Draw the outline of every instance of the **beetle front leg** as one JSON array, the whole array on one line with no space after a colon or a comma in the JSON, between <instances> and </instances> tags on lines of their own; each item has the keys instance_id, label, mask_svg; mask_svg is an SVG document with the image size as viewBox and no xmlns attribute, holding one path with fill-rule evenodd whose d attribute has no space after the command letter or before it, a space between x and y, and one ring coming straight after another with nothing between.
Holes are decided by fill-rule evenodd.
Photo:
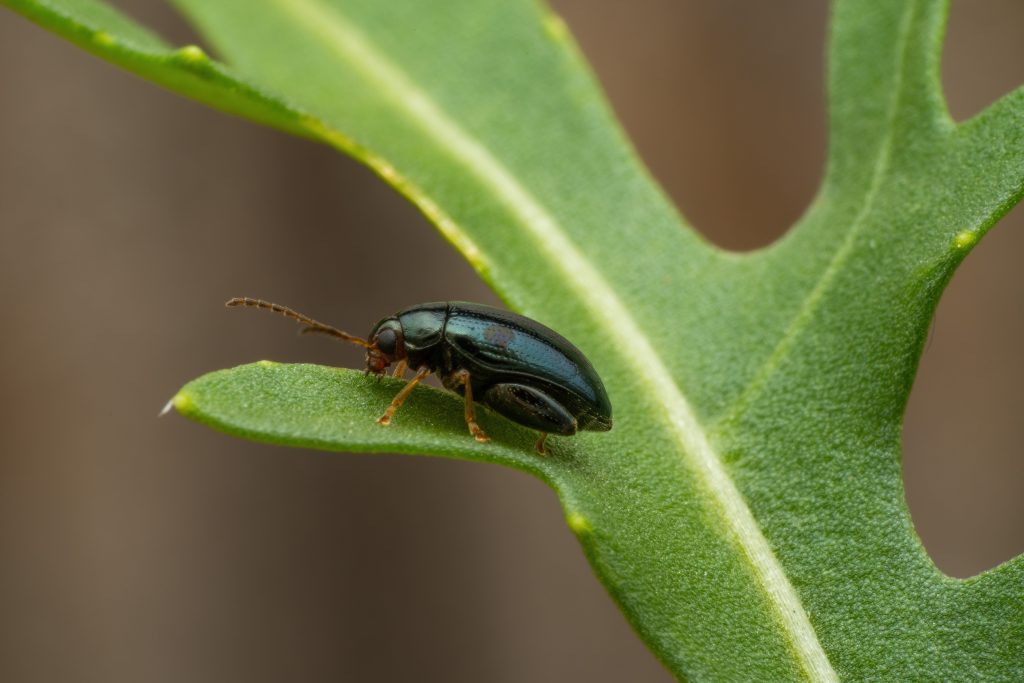
<instances>
[{"instance_id":1,"label":"beetle front leg","mask_svg":"<svg viewBox=\"0 0 1024 683\"><path fill-rule=\"evenodd\" d=\"M465 403L465 418L471 435L479 442L486 442L490 440L476 422L470 377L469 372L464 369L456 372L454 376L461 381L464 387Z\"/></svg>"},{"instance_id":2,"label":"beetle front leg","mask_svg":"<svg viewBox=\"0 0 1024 683\"><path fill-rule=\"evenodd\" d=\"M408 382L394 398L384 414L377 420L378 424L385 426L389 425L394 414L397 410L401 406L417 384L424 379L430 374L429 368L424 367Z\"/></svg>"}]
</instances>

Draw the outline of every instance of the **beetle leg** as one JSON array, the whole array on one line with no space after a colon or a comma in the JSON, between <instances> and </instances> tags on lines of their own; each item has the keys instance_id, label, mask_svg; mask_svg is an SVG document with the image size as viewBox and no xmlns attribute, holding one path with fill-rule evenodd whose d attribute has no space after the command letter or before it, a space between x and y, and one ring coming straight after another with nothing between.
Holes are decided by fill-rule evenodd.
<instances>
[{"instance_id":1,"label":"beetle leg","mask_svg":"<svg viewBox=\"0 0 1024 683\"><path fill-rule=\"evenodd\" d=\"M407 364L404 359L397 362L392 376L396 378L404 378L404 375L407 368Z\"/></svg>"},{"instance_id":2,"label":"beetle leg","mask_svg":"<svg viewBox=\"0 0 1024 683\"><path fill-rule=\"evenodd\" d=\"M429 368L424 367L408 382L394 398L383 415L377 420L378 424L385 426L389 425L394 414L397 410L401 406L417 384L425 378L430 372Z\"/></svg>"},{"instance_id":3,"label":"beetle leg","mask_svg":"<svg viewBox=\"0 0 1024 683\"><path fill-rule=\"evenodd\" d=\"M546 439L548 436L548 432L540 432L540 437L536 443L535 448L538 453L542 455L546 455L546 451L544 446Z\"/></svg>"},{"instance_id":4,"label":"beetle leg","mask_svg":"<svg viewBox=\"0 0 1024 683\"><path fill-rule=\"evenodd\" d=\"M481 402L500 414L522 425L540 432L567 436L575 434L579 429L578 421L568 409L551 396L536 387L512 383L499 383L488 388L481 397Z\"/></svg>"},{"instance_id":5,"label":"beetle leg","mask_svg":"<svg viewBox=\"0 0 1024 683\"><path fill-rule=\"evenodd\" d=\"M462 381L464 387L465 403L465 418L471 435L479 442L486 442L490 440L476 422L470 376L469 372L463 369L454 374Z\"/></svg>"}]
</instances>

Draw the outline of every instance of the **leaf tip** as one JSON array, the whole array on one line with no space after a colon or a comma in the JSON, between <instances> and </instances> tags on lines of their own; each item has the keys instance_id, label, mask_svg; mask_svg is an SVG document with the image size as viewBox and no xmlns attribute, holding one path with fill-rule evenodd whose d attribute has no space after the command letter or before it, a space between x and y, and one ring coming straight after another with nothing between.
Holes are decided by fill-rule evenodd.
<instances>
[{"instance_id":1,"label":"leaf tip","mask_svg":"<svg viewBox=\"0 0 1024 683\"><path fill-rule=\"evenodd\" d=\"M116 38L111 34L104 31L98 31L93 34L93 41L99 46L105 48L110 48L115 46L117 42Z\"/></svg>"},{"instance_id":2,"label":"leaf tip","mask_svg":"<svg viewBox=\"0 0 1024 683\"><path fill-rule=\"evenodd\" d=\"M543 18L543 27L550 38L556 42L563 42L569 37L570 33L566 23L557 13L549 10L545 14Z\"/></svg>"},{"instance_id":3,"label":"leaf tip","mask_svg":"<svg viewBox=\"0 0 1024 683\"><path fill-rule=\"evenodd\" d=\"M186 45L175 51L175 58L182 63L188 66L196 67L208 65L211 61L202 48L196 45Z\"/></svg>"},{"instance_id":4,"label":"leaf tip","mask_svg":"<svg viewBox=\"0 0 1024 683\"><path fill-rule=\"evenodd\" d=\"M578 535L589 534L592 529L589 520L581 514L577 512L571 512L566 517L567 523L571 530Z\"/></svg>"},{"instance_id":5,"label":"leaf tip","mask_svg":"<svg viewBox=\"0 0 1024 683\"><path fill-rule=\"evenodd\" d=\"M954 246L958 249L967 249L973 246L978 241L978 236L975 231L965 230L957 234L954 239Z\"/></svg>"},{"instance_id":6,"label":"leaf tip","mask_svg":"<svg viewBox=\"0 0 1024 683\"><path fill-rule=\"evenodd\" d=\"M187 415L194 412L195 406L194 401L184 391L180 391L170 399L160 412L158 417L162 417L168 413L173 408L183 415Z\"/></svg>"}]
</instances>

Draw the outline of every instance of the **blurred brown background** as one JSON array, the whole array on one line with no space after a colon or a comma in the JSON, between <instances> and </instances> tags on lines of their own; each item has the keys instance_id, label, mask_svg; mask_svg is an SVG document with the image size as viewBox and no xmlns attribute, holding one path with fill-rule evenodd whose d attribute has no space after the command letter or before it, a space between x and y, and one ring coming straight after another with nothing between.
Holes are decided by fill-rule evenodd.
<instances>
[{"instance_id":1,"label":"blurred brown background","mask_svg":"<svg viewBox=\"0 0 1024 683\"><path fill-rule=\"evenodd\" d=\"M300 339L277 319L223 310L224 299L242 294L274 299L357 331L404 304L433 299L496 300L416 212L362 168L331 150L230 118L169 94L85 54L5 11L0 11L0 284L4 302L0 358L0 681L640 681L669 680L595 581L549 490L523 474L495 467L412 457L339 456L251 444L225 437L174 416L158 420L155 414L183 381L205 371L263 358L358 366L359 354L322 339ZM822 61L826 12L820 0L765 3L561 0L554 2L573 28L643 156L690 220L719 244L744 249L766 244L802 213L816 186L824 156ZM908 498L919 533L940 568L966 577L1024 551L1024 466L1020 404L1024 222L1018 209L981 243L958 273L940 307L907 418L905 467ZM961 120L1024 80L1024 5L1017 0L954 2L943 74L953 112ZM194 40L187 28L157 0L118 3L177 43ZM385 259L372 244L404 244L387 252L387 267L402 277L372 277Z\"/></svg>"}]
</instances>

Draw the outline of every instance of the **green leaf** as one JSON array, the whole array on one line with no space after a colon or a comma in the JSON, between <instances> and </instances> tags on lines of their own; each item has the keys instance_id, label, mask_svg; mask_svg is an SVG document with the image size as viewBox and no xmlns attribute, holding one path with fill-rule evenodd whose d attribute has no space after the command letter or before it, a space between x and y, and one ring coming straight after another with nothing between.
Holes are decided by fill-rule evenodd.
<instances>
[{"instance_id":1,"label":"green leaf","mask_svg":"<svg viewBox=\"0 0 1024 683\"><path fill-rule=\"evenodd\" d=\"M164 86L222 110L305 137L315 137L307 128L307 116L282 98L268 93L232 74L230 70L210 59L200 47L194 45L172 48L155 35L104 3L93 0L42 0L2 0L5 4L84 49Z\"/></svg>"},{"instance_id":2,"label":"green leaf","mask_svg":"<svg viewBox=\"0 0 1024 683\"><path fill-rule=\"evenodd\" d=\"M397 379L368 376L361 371L312 365L293 365L264 361L208 374L186 385L171 401L178 412L230 434L288 445L329 450L420 453L511 464L545 478L547 472L558 473L533 451L536 434L486 411L478 416L494 441L484 444L467 438L461 397L422 385L416 388L405 406L394 417L392 428L384 429L375 422L405 382Z\"/></svg>"},{"instance_id":3,"label":"green leaf","mask_svg":"<svg viewBox=\"0 0 1024 683\"><path fill-rule=\"evenodd\" d=\"M374 422L399 384L323 367L256 364L208 375L187 385L175 400L181 412L232 434L274 442L336 450L397 451L479 459L526 469L552 484L595 571L656 655L679 677L716 680L849 679L935 680L1024 678L1024 561L1020 557L970 580L949 579L935 568L916 537L904 500L900 472L901 419L931 316L951 273L983 233L1024 194L1024 92L1018 89L969 122L956 124L945 110L937 73L947 5L939 0L840 0L834 3L828 70L830 142L825 181L809 211L783 240L757 253L733 254L714 249L685 225L636 159L561 21L530 0L436 0L427 7L411 0L176 0L231 67L202 60L202 69L96 3L3 1L91 50L162 84L235 113L314 137L354 155L415 202L511 306L565 333L596 363L615 406L614 431L557 440L546 460L531 452L532 435L491 414L482 418L495 441L477 445L465 430L457 397L418 388L389 429Z\"/></svg>"}]
</instances>

